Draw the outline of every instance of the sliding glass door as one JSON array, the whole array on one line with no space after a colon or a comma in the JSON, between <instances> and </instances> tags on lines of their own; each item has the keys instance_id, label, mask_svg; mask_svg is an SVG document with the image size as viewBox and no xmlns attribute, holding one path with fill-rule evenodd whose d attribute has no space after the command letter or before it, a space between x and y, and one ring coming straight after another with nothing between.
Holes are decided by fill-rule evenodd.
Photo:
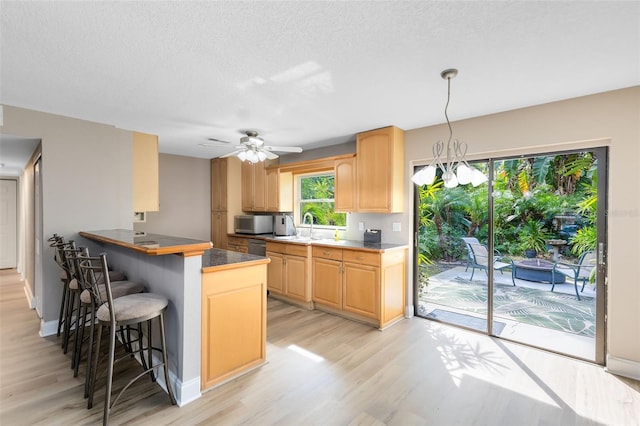
<instances>
[{"instance_id":1,"label":"sliding glass door","mask_svg":"<svg viewBox=\"0 0 640 426\"><path fill-rule=\"evenodd\" d=\"M446 189L441 178L437 177L433 184L416 187L416 197L417 213L416 218L418 287L416 312L421 316L488 333L488 308L487 297L489 293L488 252L489 233L488 184L484 183L476 187L469 185ZM472 165L487 174L489 162L479 162Z\"/></svg>"},{"instance_id":2,"label":"sliding glass door","mask_svg":"<svg viewBox=\"0 0 640 426\"><path fill-rule=\"evenodd\" d=\"M604 216L606 205L607 149L593 149L494 159L472 164L487 174L488 182L476 187L469 185L445 189L438 177L432 185L416 187L416 311L417 315L604 364L604 286L606 250L606 223ZM491 197L487 188L493 188Z\"/></svg>"}]
</instances>

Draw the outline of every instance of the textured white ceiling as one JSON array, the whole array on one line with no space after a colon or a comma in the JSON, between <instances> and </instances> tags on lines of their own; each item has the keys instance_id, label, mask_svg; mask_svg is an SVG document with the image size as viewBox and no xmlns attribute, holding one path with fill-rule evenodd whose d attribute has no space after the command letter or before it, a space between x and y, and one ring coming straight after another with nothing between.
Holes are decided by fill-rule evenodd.
<instances>
[{"instance_id":1,"label":"textured white ceiling","mask_svg":"<svg viewBox=\"0 0 640 426\"><path fill-rule=\"evenodd\" d=\"M461 72L453 82L449 117L455 120L640 84L640 1L487 2L367 1L335 2L313 1L301 2L1 2L1 56L0 103L90 120L159 135L161 152L207 158L229 152L230 148L205 148L198 146L210 137L238 142L240 130L257 129L270 145L300 145L307 149L353 139L354 133L393 124L407 130L443 122L447 83L439 77L443 69L456 66Z\"/></svg>"}]
</instances>

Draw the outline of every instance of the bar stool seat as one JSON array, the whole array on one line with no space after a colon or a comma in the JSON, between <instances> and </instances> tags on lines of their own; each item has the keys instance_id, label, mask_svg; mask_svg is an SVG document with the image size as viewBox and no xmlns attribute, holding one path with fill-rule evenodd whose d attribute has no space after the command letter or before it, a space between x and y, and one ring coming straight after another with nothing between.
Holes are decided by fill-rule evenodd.
<instances>
[{"instance_id":1,"label":"bar stool seat","mask_svg":"<svg viewBox=\"0 0 640 426\"><path fill-rule=\"evenodd\" d=\"M115 313L116 322L120 325L125 325L142 322L160 315L168 307L168 299L163 296L151 293L142 293L138 294L132 294L114 299L113 306ZM107 323L110 319L110 311L108 305L104 304L97 310L97 319Z\"/></svg>"},{"instance_id":2,"label":"bar stool seat","mask_svg":"<svg viewBox=\"0 0 640 426\"><path fill-rule=\"evenodd\" d=\"M122 395L136 380L148 374L152 381L156 381L155 370L162 366L167 391L171 404L176 405L176 401L171 385L168 366L168 357L165 333L164 314L168 307L169 301L165 296L151 293L142 293L126 295L114 298L114 288L108 277L105 281L104 288L107 297L102 299L100 295L100 287L95 279L96 273L104 275L108 269L107 265L106 254L102 253L96 258L86 258L80 264L80 268L90 272L89 277L90 290L94 299L103 301L96 311L96 317L98 321L95 349L96 353L92 356L94 364L90 381L88 407L92 406L100 359L100 350L103 327L109 327L109 346L103 419L103 425L107 425L111 411ZM111 395L114 372L114 366L116 362L116 329L120 327L137 325L138 337L135 341L128 340L127 344L140 356L140 361L143 367L143 371L127 383L112 401ZM159 324L160 347L153 346L151 323L157 317ZM159 351L162 355L161 361L156 360L154 365L153 351ZM146 323L146 331L143 334L141 325Z\"/></svg>"}]
</instances>

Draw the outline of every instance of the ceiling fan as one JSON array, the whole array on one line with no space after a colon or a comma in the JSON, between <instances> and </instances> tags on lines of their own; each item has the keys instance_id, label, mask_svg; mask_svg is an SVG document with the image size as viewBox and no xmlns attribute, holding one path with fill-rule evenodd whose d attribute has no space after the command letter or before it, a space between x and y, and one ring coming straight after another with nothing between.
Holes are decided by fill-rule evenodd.
<instances>
[{"instance_id":1,"label":"ceiling fan","mask_svg":"<svg viewBox=\"0 0 640 426\"><path fill-rule=\"evenodd\" d=\"M243 161L248 161L252 163L256 163L268 159L274 159L280 157L273 151L280 152L298 153L302 152L302 147L282 146L268 146L264 144L264 139L258 135L258 132L249 130L251 131L244 131L245 136L240 138L240 145L235 146L236 150L227 154L220 156L220 158L230 157L235 155ZM230 144L231 142L221 140L213 138L209 138L210 141L223 144ZM210 144L205 145L210 147Z\"/></svg>"}]
</instances>

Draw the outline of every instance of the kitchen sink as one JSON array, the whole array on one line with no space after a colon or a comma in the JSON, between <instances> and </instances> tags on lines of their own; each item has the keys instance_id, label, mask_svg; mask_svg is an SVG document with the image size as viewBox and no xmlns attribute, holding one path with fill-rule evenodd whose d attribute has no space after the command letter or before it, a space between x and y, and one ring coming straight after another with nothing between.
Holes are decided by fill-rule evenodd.
<instances>
[{"instance_id":1,"label":"kitchen sink","mask_svg":"<svg viewBox=\"0 0 640 426\"><path fill-rule=\"evenodd\" d=\"M298 236L292 235L294 236L275 236L274 238L275 240L286 241L299 242L303 243L310 242L312 239L310 237Z\"/></svg>"}]
</instances>

